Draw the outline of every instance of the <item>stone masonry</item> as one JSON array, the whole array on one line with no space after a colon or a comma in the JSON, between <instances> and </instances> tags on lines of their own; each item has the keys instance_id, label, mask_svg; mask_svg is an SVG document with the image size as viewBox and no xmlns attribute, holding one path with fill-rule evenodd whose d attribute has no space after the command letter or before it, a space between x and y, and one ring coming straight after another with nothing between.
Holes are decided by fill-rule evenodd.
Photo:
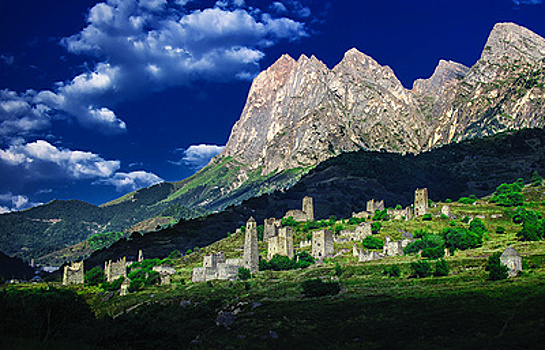
<instances>
[{"instance_id":1,"label":"stone masonry","mask_svg":"<svg viewBox=\"0 0 545 350\"><path fill-rule=\"evenodd\" d=\"M376 200L372 199L367 202L366 209L367 212L373 214L377 211L381 211L384 210L384 202L383 200L379 201L374 201Z\"/></svg>"},{"instance_id":2,"label":"stone masonry","mask_svg":"<svg viewBox=\"0 0 545 350\"><path fill-rule=\"evenodd\" d=\"M409 239L404 239L400 241L392 241L390 237L386 235L384 243L383 252L384 256L395 256L404 255L403 249L412 241Z\"/></svg>"},{"instance_id":3,"label":"stone masonry","mask_svg":"<svg viewBox=\"0 0 545 350\"><path fill-rule=\"evenodd\" d=\"M235 279L238 273L239 268L242 267L243 263L242 259L225 259L225 255L222 251L211 255L204 256L203 261L203 267L198 267L193 269L192 282L202 282L219 279L222 280Z\"/></svg>"},{"instance_id":4,"label":"stone masonry","mask_svg":"<svg viewBox=\"0 0 545 350\"><path fill-rule=\"evenodd\" d=\"M314 221L314 215L313 198L308 196L303 198L302 206L302 210L290 210L285 214L284 218L293 217L294 220L299 222L308 221Z\"/></svg>"},{"instance_id":5,"label":"stone masonry","mask_svg":"<svg viewBox=\"0 0 545 350\"><path fill-rule=\"evenodd\" d=\"M428 213L428 192L427 188L422 188L424 189L416 189L415 191L414 206L414 213L415 217L424 215Z\"/></svg>"},{"instance_id":6,"label":"stone masonry","mask_svg":"<svg viewBox=\"0 0 545 350\"><path fill-rule=\"evenodd\" d=\"M508 273L509 277L516 276L522 269L522 258L520 254L512 247L507 247L500 257L500 261L502 265L505 265L508 269Z\"/></svg>"},{"instance_id":7,"label":"stone masonry","mask_svg":"<svg viewBox=\"0 0 545 350\"><path fill-rule=\"evenodd\" d=\"M312 239L312 245L311 254L315 259L320 260L326 257L332 256L334 252L334 244L332 231L328 230L319 230L313 232Z\"/></svg>"},{"instance_id":8,"label":"stone masonry","mask_svg":"<svg viewBox=\"0 0 545 350\"><path fill-rule=\"evenodd\" d=\"M84 268L83 261L80 262L73 262L69 265L64 266L63 279L62 285L67 285L84 284Z\"/></svg>"},{"instance_id":9,"label":"stone masonry","mask_svg":"<svg viewBox=\"0 0 545 350\"><path fill-rule=\"evenodd\" d=\"M293 227L282 227L278 229L278 235L269 238L268 247L267 260L271 260L276 254L289 257L291 260L294 256L293 235Z\"/></svg>"},{"instance_id":10,"label":"stone masonry","mask_svg":"<svg viewBox=\"0 0 545 350\"><path fill-rule=\"evenodd\" d=\"M264 223L263 240L263 241L267 242L271 236L272 237L279 235L278 234L278 230L281 226L281 219L270 218L269 219L265 219Z\"/></svg>"},{"instance_id":11,"label":"stone masonry","mask_svg":"<svg viewBox=\"0 0 545 350\"><path fill-rule=\"evenodd\" d=\"M109 260L105 262L105 266L104 270L105 276L107 282L112 282L116 280L120 277L127 277L127 269L126 256L116 261Z\"/></svg>"},{"instance_id":12,"label":"stone masonry","mask_svg":"<svg viewBox=\"0 0 545 350\"><path fill-rule=\"evenodd\" d=\"M170 277L171 275L176 273L176 271L173 267L165 265L161 265L159 266L153 266L152 270L158 272L160 276L160 284L163 285L169 285L170 283Z\"/></svg>"},{"instance_id":13,"label":"stone masonry","mask_svg":"<svg viewBox=\"0 0 545 350\"><path fill-rule=\"evenodd\" d=\"M412 217L412 210L409 206L404 209L388 209L387 212L391 219L396 220L410 220Z\"/></svg>"},{"instance_id":14,"label":"stone masonry","mask_svg":"<svg viewBox=\"0 0 545 350\"><path fill-rule=\"evenodd\" d=\"M253 273L257 272L258 268L259 256L257 238L257 224L254 218L251 216L246 225L245 236L244 248L243 259L243 266L248 269Z\"/></svg>"}]
</instances>

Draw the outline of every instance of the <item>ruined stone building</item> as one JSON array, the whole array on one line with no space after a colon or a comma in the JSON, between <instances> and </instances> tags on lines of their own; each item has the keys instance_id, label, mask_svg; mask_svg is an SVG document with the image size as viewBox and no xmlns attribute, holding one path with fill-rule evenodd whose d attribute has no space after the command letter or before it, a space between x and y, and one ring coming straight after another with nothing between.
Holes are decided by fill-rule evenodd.
<instances>
[{"instance_id":1,"label":"ruined stone building","mask_svg":"<svg viewBox=\"0 0 545 350\"><path fill-rule=\"evenodd\" d=\"M143 251L141 250L140 249L138 253L138 257L137 261L139 262L142 262L144 259Z\"/></svg>"},{"instance_id":2,"label":"ruined stone building","mask_svg":"<svg viewBox=\"0 0 545 350\"><path fill-rule=\"evenodd\" d=\"M130 286L130 280L125 278L120 287L120 296L124 296L128 294L129 292L128 290Z\"/></svg>"},{"instance_id":3,"label":"ruined stone building","mask_svg":"<svg viewBox=\"0 0 545 350\"><path fill-rule=\"evenodd\" d=\"M160 284L163 285L169 285L170 283L170 277L171 275L176 273L176 269L172 267L167 265L160 265L158 266L154 266L153 265L152 270L158 272L159 274L160 280Z\"/></svg>"},{"instance_id":4,"label":"ruined stone building","mask_svg":"<svg viewBox=\"0 0 545 350\"><path fill-rule=\"evenodd\" d=\"M313 198L308 196L303 198L302 206L302 210L290 210L285 214L284 218L293 217L294 220L299 222L308 221L314 221L314 213Z\"/></svg>"},{"instance_id":5,"label":"ruined stone building","mask_svg":"<svg viewBox=\"0 0 545 350\"><path fill-rule=\"evenodd\" d=\"M69 265L64 266L63 277L62 285L69 285L84 284L84 265L83 260L79 262L73 262Z\"/></svg>"},{"instance_id":6,"label":"ruined stone building","mask_svg":"<svg viewBox=\"0 0 545 350\"><path fill-rule=\"evenodd\" d=\"M120 277L127 277L127 267L126 256L116 261L109 260L105 262L105 266L104 270L105 276L107 282L112 282L116 280Z\"/></svg>"},{"instance_id":7,"label":"ruined stone building","mask_svg":"<svg viewBox=\"0 0 545 350\"><path fill-rule=\"evenodd\" d=\"M360 247L358 254L358 262L365 262L383 259L384 255L380 253L379 252L366 250L364 252Z\"/></svg>"},{"instance_id":8,"label":"ruined stone building","mask_svg":"<svg viewBox=\"0 0 545 350\"><path fill-rule=\"evenodd\" d=\"M312 244L311 255L316 259L320 260L326 257L332 256L334 252L334 243L332 231L328 230L319 230L313 232L312 237Z\"/></svg>"},{"instance_id":9,"label":"ruined stone building","mask_svg":"<svg viewBox=\"0 0 545 350\"><path fill-rule=\"evenodd\" d=\"M522 269L522 258L520 254L512 247L507 247L500 257L500 261L502 265L505 265L508 269L508 273L509 277L516 276Z\"/></svg>"},{"instance_id":10,"label":"ruined stone building","mask_svg":"<svg viewBox=\"0 0 545 350\"><path fill-rule=\"evenodd\" d=\"M250 217L246 224L245 237L243 259L243 266L248 269L253 273L257 272L258 268L259 256L257 238L257 224L254 218Z\"/></svg>"},{"instance_id":11,"label":"ruined stone building","mask_svg":"<svg viewBox=\"0 0 545 350\"><path fill-rule=\"evenodd\" d=\"M272 237L279 235L278 234L278 230L281 226L281 219L270 218L269 219L265 219L264 223L263 240L263 241L267 242L271 236Z\"/></svg>"},{"instance_id":12,"label":"ruined stone building","mask_svg":"<svg viewBox=\"0 0 545 350\"><path fill-rule=\"evenodd\" d=\"M278 229L278 234L269 238L268 245L267 260L270 260L275 255L288 256L291 260L294 256L293 235L293 227L282 227Z\"/></svg>"},{"instance_id":13,"label":"ruined stone building","mask_svg":"<svg viewBox=\"0 0 545 350\"><path fill-rule=\"evenodd\" d=\"M390 219L397 220L409 220L412 218L413 214L412 210L409 206L404 209L389 209L388 208L387 213L390 217Z\"/></svg>"},{"instance_id":14,"label":"ruined stone building","mask_svg":"<svg viewBox=\"0 0 545 350\"><path fill-rule=\"evenodd\" d=\"M361 241L366 237L372 235L372 229L371 222L363 222L356 226L354 230L341 230L339 237L334 237L334 241L338 242L355 241Z\"/></svg>"},{"instance_id":15,"label":"ruined stone building","mask_svg":"<svg viewBox=\"0 0 545 350\"><path fill-rule=\"evenodd\" d=\"M385 236L385 240L383 250L383 255L386 256L395 256L404 255L404 251L402 250L412 241L409 239L404 239L400 241L392 241L390 237L389 236Z\"/></svg>"},{"instance_id":16,"label":"ruined stone building","mask_svg":"<svg viewBox=\"0 0 545 350\"><path fill-rule=\"evenodd\" d=\"M450 218L452 218L451 213L450 207L447 205L443 205L441 209L441 214L442 214Z\"/></svg>"},{"instance_id":17,"label":"ruined stone building","mask_svg":"<svg viewBox=\"0 0 545 350\"><path fill-rule=\"evenodd\" d=\"M371 214L373 214L377 211L383 211L384 209L384 202L383 200L379 201L374 201L376 200L372 199L368 201L366 207L366 211Z\"/></svg>"},{"instance_id":18,"label":"ruined stone building","mask_svg":"<svg viewBox=\"0 0 545 350\"><path fill-rule=\"evenodd\" d=\"M424 189L416 189L415 191L414 206L414 215L415 217L424 215L428 213L428 192L427 188L422 188Z\"/></svg>"},{"instance_id":19,"label":"ruined stone building","mask_svg":"<svg viewBox=\"0 0 545 350\"><path fill-rule=\"evenodd\" d=\"M235 279L237 276L239 268L243 266L243 259L225 259L225 255L222 251L211 255L204 256L203 261L203 267L198 267L193 269L192 282L204 282L212 280L222 280Z\"/></svg>"}]
</instances>

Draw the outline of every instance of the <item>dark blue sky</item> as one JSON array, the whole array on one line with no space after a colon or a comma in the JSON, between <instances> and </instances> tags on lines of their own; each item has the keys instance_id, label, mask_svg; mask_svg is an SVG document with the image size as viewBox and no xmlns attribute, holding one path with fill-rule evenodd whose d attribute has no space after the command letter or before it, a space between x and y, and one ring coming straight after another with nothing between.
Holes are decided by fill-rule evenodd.
<instances>
[{"instance_id":1,"label":"dark blue sky","mask_svg":"<svg viewBox=\"0 0 545 350\"><path fill-rule=\"evenodd\" d=\"M82 199L98 205L127 192L162 180L175 181L191 175L226 143L231 129L243 108L252 77L286 52L296 59L300 54L315 55L331 68L341 60L344 53L353 46L391 67L405 86L410 88L415 78L430 77L439 59L453 60L471 66L479 57L494 23L512 21L545 37L545 5L542 0L373 1L357 0L335 1L285 0L274 1L122 0L86 1L60 0L1 0L0 5L0 212L24 208L54 199Z\"/></svg>"}]
</instances>

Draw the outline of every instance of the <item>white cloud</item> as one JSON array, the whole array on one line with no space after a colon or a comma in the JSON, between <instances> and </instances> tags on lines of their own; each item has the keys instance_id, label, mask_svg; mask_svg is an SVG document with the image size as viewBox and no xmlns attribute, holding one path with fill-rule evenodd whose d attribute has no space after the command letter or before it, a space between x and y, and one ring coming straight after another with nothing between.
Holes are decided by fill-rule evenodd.
<instances>
[{"instance_id":1,"label":"white cloud","mask_svg":"<svg viewBox=\"0 0 545 350\"><path fill-rule=\"evenodd\" d=\"M34 132L46 129L50 126L50 118L48 114L49 108L42 104L36 104L34 100L36 92L28 91L20 95L10 90L0 90L0 141L3 139L10 139L16 136L24 136Z\"/></svg>"},{"instance_id":2,"label":"white cloud","mask_svg":"<svg viewBox=\"0 0 545 350\"><path fill-rule=\"evenodd\" d=\"M9 212L22 210L30 208L34 206L40 205L43 203L37 203L31 202L27 196L19 194L15 195L10 192L0 194L0 203L4 205L0 205L0 214Z\"/></svg>"},{"instance_id":3,"label":"white cloud","mask_svg":"<svg viewBox=\"0 0 545 350\"><path fill-rule=\"evenodd\" d=\"M535 5L542 4L544 0L511 0L517 5Z\"/></svg>"},{"instance_id":4,"label":"white cloud","mask_svg":"<svg viewBox=\"0 0 545 350\"><path fill-rule=\"evenodd\" d=\"M212 145L202 144L197 145L192 145L183 151L184 155L180 162L175 162L175 164L183 164L197 170L202 168L207 165L210 160L215 156L221 152L225 146Z\"/></svg>"},{"instance_id":5,"label":"white cloud","mask_svg":"<svg viewBox=\"0 0 545 350\"><path fill-rule=\"evenodd\" d=\"M94 153L67 149L60 149L43 140L39 140L34 142L25 144L13 145L5 150L0 149L0 165L5 172L3 175L7 177L11 174L35 180L42 178L50 178L55 179L59 178L76 179L105 178L112 176L120 167L120 162L116 160L105 160Z\"/></svg>"},{"instance_id":6,"label":"white cloud","mask_svg":"<svg viewBox=\"0 0 545 350\"><path fill-rule=\"evenodd\" d=\"M163 179L152 173L147 172L143 171L134 171L129 173L118 172L111 177L106 179L102 179L96 182L96 184L102 184L111 185L115 186L117 191L124 192L133 191L144 187L148 187L164 181Z\"/></svg>"}]
</instances>

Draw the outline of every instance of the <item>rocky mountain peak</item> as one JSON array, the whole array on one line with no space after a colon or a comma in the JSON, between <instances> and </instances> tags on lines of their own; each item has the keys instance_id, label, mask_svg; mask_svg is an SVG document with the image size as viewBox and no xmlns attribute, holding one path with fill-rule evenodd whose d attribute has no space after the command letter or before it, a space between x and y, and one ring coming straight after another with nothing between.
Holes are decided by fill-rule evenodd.
<instances>
[{"instance_id":1,"label":"rocky mountain peak","mask_svg":"<svg viewBox=\"0 0 545 350\"><path fill-rule=\"evenodd\" d=\"M505 60L512 62L519 60L530 62L539 60L545 57L545 39L526 28L513 23L497 23L493 28L488 38L481 56L481 61L495 62L499 60Z\"/></svg>"},{"instance_id":2,"label":"rocky mountain peak","mask_svg":"<svg viewBox=\"0 0 545 350\"><path fill-rule=\"evenodd\" d=\"M469 68L459 63L452 61L448 61L441 59L435 69L431 77L427 79L417 79L413 84L413 88L412 90L415 94L425 96L441 96L448 85L452 84L461 79L466 75L469 70Z\"/></svg>"}]
</instances>

